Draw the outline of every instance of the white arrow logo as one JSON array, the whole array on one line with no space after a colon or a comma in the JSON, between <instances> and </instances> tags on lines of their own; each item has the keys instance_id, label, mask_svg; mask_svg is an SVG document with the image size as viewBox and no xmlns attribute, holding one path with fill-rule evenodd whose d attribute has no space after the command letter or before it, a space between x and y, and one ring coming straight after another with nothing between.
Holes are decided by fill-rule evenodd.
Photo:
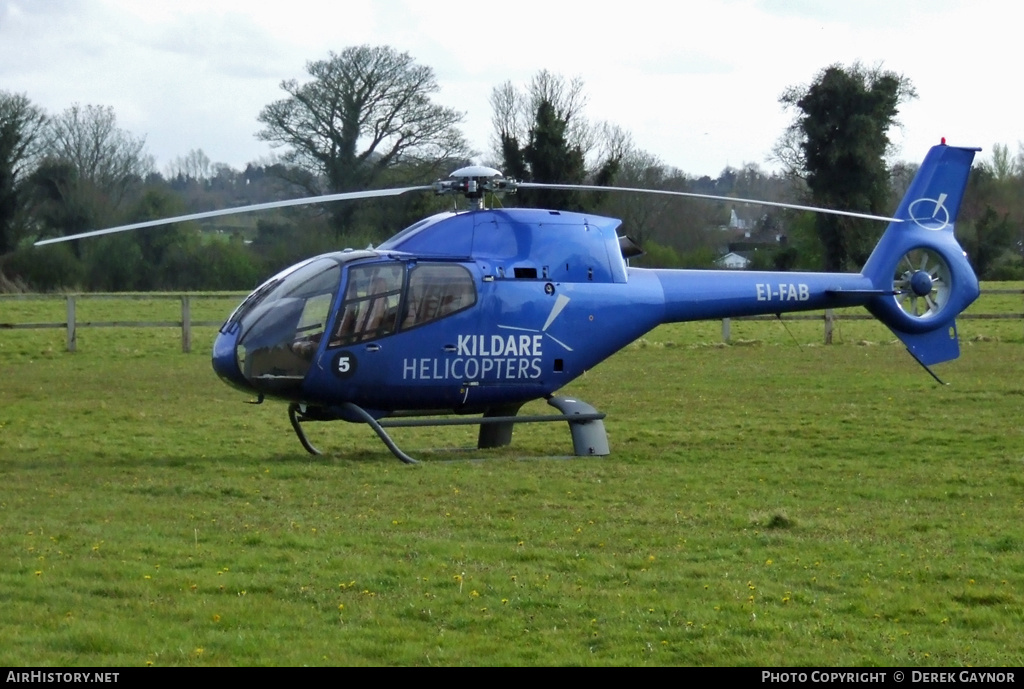
<instances>
[{"instance_id":1,"label":"white arrow logo","mask_svg":"<svg viewBox=\"0 0 1024 689\"><path fill-rule=\"evenodd\" d=\"M502 329L529 332L541 332L568 351L573 351L571 347L562 342L547 332L548 329L568 304L571 299L562 293L556 297L556 299L551 311L548 316L546 321L540 330L502 325L497 326Z\"/></svg>"}]
</instances>

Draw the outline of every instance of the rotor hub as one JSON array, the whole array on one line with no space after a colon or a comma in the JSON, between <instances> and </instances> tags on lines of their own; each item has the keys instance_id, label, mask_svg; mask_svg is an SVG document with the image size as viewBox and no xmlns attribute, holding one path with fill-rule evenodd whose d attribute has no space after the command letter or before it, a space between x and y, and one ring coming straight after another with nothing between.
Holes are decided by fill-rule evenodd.
<instances>
[{"instance_id":1,"label":"rotor hub","mask_svg":"<svg viewBox=\"0 0 1024 689\"><path fill-rule=\"evenodd\" d=\"M931 294L933 287L933 280L930 274L923 270L918 270L910 277L910 286L912 290L917 296L922 297Z\"/></svg>"},{"instance_id":2,"label":"rotor hub","mask_svg":"<svg viewBox=\"0 0 1024 689\"><path fill-rule=\"evenodd\" d=\"M473 165L453 171L447 179L436 181L433 186L435 193L439 195L461 194L470 201L471 206L478 209L483 207L483 196L488 193L494 194L515 193L517 184L516 180L505 178L499 170L490 167Z\"/></svg>"}]
</instances>

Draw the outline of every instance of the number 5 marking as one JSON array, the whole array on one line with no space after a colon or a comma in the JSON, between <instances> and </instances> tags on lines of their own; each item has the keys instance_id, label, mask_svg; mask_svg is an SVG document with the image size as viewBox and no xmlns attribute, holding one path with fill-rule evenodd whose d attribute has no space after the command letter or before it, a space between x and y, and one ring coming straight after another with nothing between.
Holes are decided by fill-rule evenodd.
<instances>
[{"instance_id":1,"label":"number 5 marking","mask_svg":"<svg viewBox=\"0 0 1024 689\"><path fill-rule=\"evenodd\" d=\"M358 362L356 358L351 352L345 351L340 351L335 355L333 369L335 374L340 378L348 378L355 374Z\"/></svg>"}]
</instances>

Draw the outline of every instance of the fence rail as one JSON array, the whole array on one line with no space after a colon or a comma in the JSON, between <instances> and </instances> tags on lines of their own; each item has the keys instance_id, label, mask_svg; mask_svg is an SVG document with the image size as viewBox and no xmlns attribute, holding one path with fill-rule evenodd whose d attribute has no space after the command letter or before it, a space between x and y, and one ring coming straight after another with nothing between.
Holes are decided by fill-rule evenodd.
<instances>
[{"instance_id":1,"label":"fence rail","mask_svg":"<svg viewBox=\"0 0 1024 689\"><path fill-rule=\"evenodd\" d=\"M117 327L143 328L148 327L181 328L182 352L190 353L192 345L192 327L218 327L224 321L192 320L191 309L194 300L207 299L236 299L240 302L245 297L246 293L224 293L208 294L186 293L165 293L160 294L82 294L54 295L32 294L0 295L0 303L9 301L46 300L65 300L67 317L64 322L26 323L0 323L0 330L62 328L66 329L67 352L77 351L77 332L78 328ZM181 320L169 321L78 321L76 313L78 301L95 299L126 300L181 300ZM826 309L823 314L809 314L791 313L778 316L766 315L722 319L722 342L730 342L732 321L782 320L787 321L823 321L823 343L831 345L835 322L841 320L873 320L873 315L844 313L840 316L832 309ZM1020 313L978 314L961 314L958 318L968 320L1024 320L1024 307ZM982 295L1024 295L1024 289L990 289L982 291Z\"/></svg>"},{"instance_id":2,"label":"fence rail","mask_svg":"<svg viewBox=\"0 0 1024 689\"><path fill-rule=\"evenodd\" d=\"M134 328L155 327L172 327L181 329L182 352L187 353L191 352L192 344L192 328L197 327L217 327L223 324L223 319L212 321L191 319L192 301L203 299L236 299L240 302L246 295L245 293L227 293L205 294L183 293L166 293L164 294L85 294L53 295L28 294L20 295L0 295L0 301L53 300L63 299L66 303L66 320L62 322L28 323L0 323L0 330L12 329L66 328L66 347L68 352L77 352L77 332L78 328L113 327L130 327ZM181 319L174 321L80 321L77 317L77 307L79 300L179 300L181 307Z\"/></svg>"}]
</instances>

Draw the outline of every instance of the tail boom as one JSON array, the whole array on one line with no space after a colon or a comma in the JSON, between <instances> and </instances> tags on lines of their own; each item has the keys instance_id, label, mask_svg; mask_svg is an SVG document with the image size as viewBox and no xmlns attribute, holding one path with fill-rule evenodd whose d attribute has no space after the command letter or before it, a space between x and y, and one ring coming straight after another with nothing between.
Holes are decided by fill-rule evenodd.
<instances>
[{"instance_id":1,"label":"tail boom","mask_svg":"<svg viewBox=\"0 0 1024 689\"><path fill-rule=\"evenodd\" d=\"M664 294L665 306L663 322L678 322L771 314L865 305L878 294L869 280L862 275L806 272L773 272L655 269L650 271L658 277Z\"/></svg>"}]
</instances>

